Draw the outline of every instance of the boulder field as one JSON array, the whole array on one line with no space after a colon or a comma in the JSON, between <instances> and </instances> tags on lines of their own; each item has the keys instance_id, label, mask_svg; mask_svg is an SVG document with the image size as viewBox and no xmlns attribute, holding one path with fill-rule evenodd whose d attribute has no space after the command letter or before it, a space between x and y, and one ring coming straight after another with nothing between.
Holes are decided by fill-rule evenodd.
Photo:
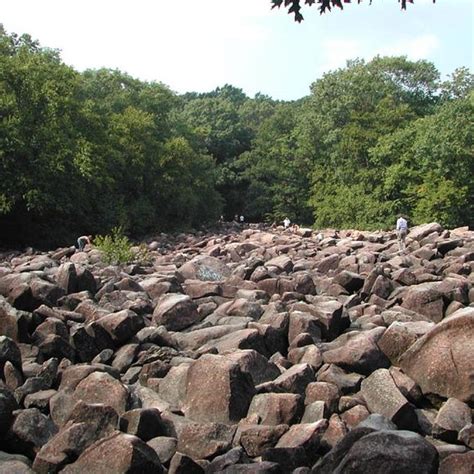
<instances>
[{"instance_id":1,"label":"boulder field","mask_svg":"<svg viewBox=\"0 0 474 474\"><path fill-rule=\"evenodd\" d=\"M141 263L114 266L102 263L100 250L92 248L79 252L69 247L47 252L0 252L0 473L295 473L472 474L474 470L474 232L466 228L447 230L435 222L410 229L406 250L400 253L394 232L384 232L287 230L256 225L243 228L230 223L212 231L174 235L160 234L147 241L148 255Z\"/></svg>"}]
</instances>

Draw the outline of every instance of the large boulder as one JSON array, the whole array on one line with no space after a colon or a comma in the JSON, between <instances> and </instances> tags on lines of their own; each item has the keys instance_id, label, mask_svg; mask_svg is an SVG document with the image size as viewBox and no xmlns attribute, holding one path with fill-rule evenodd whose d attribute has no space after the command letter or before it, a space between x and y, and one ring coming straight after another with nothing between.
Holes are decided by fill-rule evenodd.
<instances>
[{"instance_id":1,"label":"large boulder","mask_svg":"<svg viewBox=\"0 0 474 474\"><path fill-rule=\"evenodd\" d=\"M253 399L248 410L248 419L257 418L259 423L265 425L274 425L285 424L290 425L299 422L303 413L303 400L301 395L286 393L268 393L256 395Z\"/></svg>"},{"instance_id":2,"label":"large boulder","mask_svg":"<svg viewBox=\"0 0 474 474\"><path fill-rule=\"evenodd\" d=\"M443 319L445 306L443 295L438 288L438 282L430 282L426 283L423 283L409 287L403 298L401 306L408 309L429 317L433 321L437 323Z\"/></svg>"},{"instance_id":3,"label":"large boulder","mask_svg":"<svg viewBox=\"0 0 474 474\"><path fill-rule=\"evenodd\" d=\"M453 397L465 402L474 402L474 343L474 313L461 310L459 314L455 313L438 324L412 345L400 359L400 365L404 372L412 378L420 387L424 394L432 393L446 398Z\"/></svg>"},{"instance_id":4,"label":"large boulder","mask_svg":"<svg viewBox=\"0 0 474 474\"><path fill-rule=\"evenodd\" d=\"M32 459L40 449L44 445L56 434L57 428L51 419L35 408L29 409L19 410L15 413L15 417L13 423L7 436L5 442L7 449L13 452L18 452L26 455Z\"/></svg>"},{"instance_id":5,"label":"large boulder","mask_svg":"<svg viewBox=\"0 0 474 474\"><path fill-rule=\"evenodd\" d=\"M440 409L434 422L432 431L434 436L450 443L456 443L460 431L466 426L470 424L472 419L471 410L468 405L454 398L450 398Z\"/></svg>"},{"instance_id":6,"label":"large boulder","mask_svg":"<svg viewBox=\"0 0 474 474\"><path fill-rule=\"evenodd\" d=\"M104 316L97 320L96 324L104 328L116 344L122 344L130 339L141 329L146 325L143 317L128 309L124 309L124 310Z\"/></svg>"},{"instance_id":7,"label":"large boulder","mask_svg":"<svg viewBox=\"0 0 474 474\"><path fill-rule=\"evenodd\" d=\"M439 469L438 474L472 474L474 471L474 451L467 451L469 452L458 454L452 454L443 459L440 465Z\"/></svg>"},{"instance_id":8,"label":"large boulder","mask_svg":"<svg viewBox=\"0 0 474 474\"><path fill-rule=\"evenodd\" d=\"M328 424L327 420L323 419L313 423L303 423L294 425L281 437L276 445L277 448L296 448L301 447L305 450L306 456L309 461L314 462L318 456L317 452L320 446L322 436L327 428Z\"/></svg>"},{"instance_id":9,"label":"large boulder","mask_svg":"<svg viewBox=\"0 0 474 474\"><path fill-rule=\"evenodd\" d=\"M420 241L427 236L434 233L441 233L443 229L441 225L437 223L427 223L429 224L424 224L411 228L409 232L409 236L411 239Z\"/></svg>"},{"instance_id":10,"label":"large boulder","mask_svg":"<svg viewBox=\"0 0 474 474\"><path fill-rule=\"evenodd\" d=\"M18 407L17 403L12 393L8 389L4 388L0 388L0 436L3 436L9 429L14 417L13 413Z\"/></svg>"},{"instance_id":11,"label":"large boulder","mask_svg":"<svg viewBox=\"0 0 474 474\"><path fill-rule=\"evenodd\" d=\"M191 279L205 281L220 281L224 280L230 276L231 271L225 264L215 257L207 256L198 256L184 264L179 268L178 272L184 280Z\"/></svg>"},{"instance_id":12,"label":"large boulder","mask_svg":"<svg viewBox=\"0 0 474 474\"><path fill-rule=\"evenodd\" d=\"M313 467L312 473L321 474L325 473L343 474L369 473L374 474L419 474L436 474L438 469L438 454L436 450L431 444L418 434L408 431L388 431L382 430L364 435L352 444L342 458L336 458L333 464L326 462L330 457L331 452Z\"/></svg>"},{"instance_id":13,"label":"large boulder","mask_svg":"<svg viewBox=\"0 0 474 474\"><path fill-rule=\"evenodd\" d=\"M126 387L120 382L107 373L99 372L93 372L77 384L74 393L74 397L77 402L81 400L86 403L102 403L113 408L120 415L127 411L129 399L129 393Z\"/></svg>"},{"instance_id":14,"label":"large boulder","mask_svg":"<svg viewBox=\"0 0 474 474\"><path fill-rule=\"evenodd\" d=\"M18 369L21 369L22 365L22 358L20 350L16 342L7 336L1 335L0 338L0 374L3 374L3 370L5 363L9 362Z\"/></svg>"},{"instance_id":15,"label":"large boulder","mask_svg":"<svg viewBox=\"0 0 474 474\"><path fill-rule=\"evenodd\" d=\"M164 294L158 301L153 314L153 319L156 324L165 326L168 330L175 331L179 331L188 327L200 319L200 317L196 303L187 295L179 294Z\"/></svg>"},{"instance_id":16,"label":"large boulder","mask_svg":"<svg viewBox=\"0 0 474 474\"><path fill-rule=\"evenodd\" d=\"M401 428L410 429L417 429L416 418L414 408L402 394L396 385L390 373L387 369L379 369L374 372L361 383L361 392L371 413L377 413L383 415L392 421Z\"/></svg>"},{"instance_id":17,"label":"large boulder","mask_svg":"<svg viewBox=\"0 0 474 474\"><path fill-rule=\"evenodd\" d=\"M278 377L281 373L277 366L271 362L268 361L265 357L255 350L239 350L225 355L230 359L236 361L240 366L243 372L248 373L252 379L253 383L257 385L264 382L272 380Z\"/></svg>"},{"instance_id":18,"label":"large boulder","mask_svg":"<svg viewBox=\"0 0 474 474\"><path fill-rule=\"evenodd\" d=\"M390 362L386 356L377 345L377 341L383 333L385 329L379 328L373 329L375 330L358 332L354 331L342 335L330 343L325 346L329 349L322 353L324 362L331 364L335 364L342 368L351 372L355 372L367 375L380 368L389 368Z\"/></svg>"},{"instance_id":19,"label":"large boulder","mask_svg":"<svg viewBox=\"0 0 474 474\"><path fill-rule=\"evenodd\" d=\"M288 426L284 424L272 425L240 424L236 434L234 444L236 444L236 440L243 447L247 455L251 457L261 456L266 449L274 446L282 435L288 430Z\"/></svg>"},{"instance_id":20,"label":"large boulder","mask_svg":"<svg viewBox=\"0 0 474 474\"><path fill-rule=\"evenodd\" d=\"M200 423L188 422L183 424L178 434L178 438L177 451L187 455L195 459L204 459L211 458L228 451L231 445L237 427L219 423Z\"/></svg>"},{"instance_id":21,"label":"large boulder","mask_svg":"<svg viewBox=\"0 0 474 474\"><path fill-rule=\"evenodd\" d=\"M397 365L399 359L410 346L420 337L434 327L434 323L425 321L407 322L402 322L394 321L388 328L377 342L378 346L382 351L390 360L392 364Z\"/></svg>"},{"instance_id":22,"label":"large boulder","mask_svg":"<svg viewBox=\"0 0 474 474\"><path fill-rule=\"evenodd\" d=\"M8 303L4 297L0 295L0 334L8 337L15 341L19 340L18 339L18 313L16 309Z\"/></svg>"},{"instance_id":23,"label":"large boulder","mask_svg":"<svg viewBox=\"0 0 474 474\"><path fill-rule=\"evenodd\" d=\"M188 417L195 421L229 423L237 422L246 415L255 390L251 377L244 371L238 363L226 357L208 354L203 356L189 367L187 381L186 398L183 410Z\"/></svg>"},{"instance_id":24,"label":"large boulder","mask_svg":"<svg viewBox=\"0 0 474 474\"><path fill-rule=\"evenodd\" d=\"M314 381L314 371L310 365L306 363L296 364L287 370L277 378L275 380L258 385L257 389L260 393L277 392L293 393L297 394L304 395L307 385Z\"/></svg>"},{"instance_id":25,"label":"large boulder","mask_svg":"<svg viewBox=\"0 0 474 474\"><path fill-rule=\"evenodd\" d=\"M51 472L56 472L67 464L75 461L85 449L101 438L111 435L114 431L117 425L118 417L117 413L109 407L99 404L88 405L81 402L77 404L72 413L69 421L62 429L41 448L35 459L33 467L36 472L45 474Z\"/></svg>"},{"instance_id":26,"label":"large boulder","mask_svg":"<svg viewBox=\"0 0 474 474\"><path fill-rule=\"evenodd\" d=\"M61 471L65 474L81 474L85 472L118 473L129 473L136 472L160 474L164 472L163 468L155 451L138 437L131 435L117 432L108 437L101 439L86 449L74 463L67 466Z\"/></svg>"}]
</instances>

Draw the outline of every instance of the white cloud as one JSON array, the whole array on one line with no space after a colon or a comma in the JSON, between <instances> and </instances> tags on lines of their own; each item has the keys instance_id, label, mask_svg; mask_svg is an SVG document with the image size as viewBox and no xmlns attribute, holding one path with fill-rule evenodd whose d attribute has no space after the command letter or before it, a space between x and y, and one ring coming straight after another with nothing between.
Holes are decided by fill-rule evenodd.
<instances>
[{"instance_id":1,"label":"white cloud","mask_svg":"<svg viewBox=\"0 0 474 474\"><path fill-rule=\"evenodd\" d=\"M279 98L296 98L305 94L310 83L327 71L343 67L348 59L361 58L369 60L378 55L405 55L412 59L428 59L449 72L461 65L472 65L472 0L438 0L435 6L429 0L418 0L405 12L401 12L395 0L376 0L370 8L368 0L359 6L354 3L342 13L338 9L320 17L316 7L305 8L303 25L296 25L284 9L271 11L271 0L4 0L2 6L1 20L8 32L29 33L43 45L60 49L64 61L79 70L104 67L117 68L141 79L161 81L177 91L208 91L227 82L250 92L261 91Z\"/></svg>"},{"instance_id":2,"label":"white cloud","mask_svg":"<svg viewBox=\"0 0 474 474\"><path fill-rule=\"evenodd\" d=\"M416 37L400 39L388 44L374 44L376 43L360 40L353 40L341 38L329 38L324 41L322 46L323 56L321 64L318 68L319 74L337 69L346 65L347 60L358 58L362 58L368 61L377 56L406 56L412 60L429 59L436 51L440 45L439 39L434 34L427 34Z\"/></svg>"},{"instance_id":3,"label":"white cloud","mask_svg":"<svg viewBox=\"0 0 474 474\"><path fill-rule=\"evenodd\" d=\"M407 39L407 38L399 40L395 43L381 47L378 54L383 55L404 55L413 60L426 59L432 56L439 47L440 43L438 37L432 34L427 34L416 37Z\"/></svg>"},{"instance_id":4,"label":"white cloud","mask_svg":"<svg viewBox=\"0 0 474 474\"><path fill-rule=\"evenodd\" d=\"M331 71L345 66L347 61L347 60L362 56L361 54L362 46L361 42L348 39L334 38L332 39L326 39L323 43L321 48L323 52L323 57L321 66L318 68L320 75L325 72Z\"/></svg>"}]
</instances>

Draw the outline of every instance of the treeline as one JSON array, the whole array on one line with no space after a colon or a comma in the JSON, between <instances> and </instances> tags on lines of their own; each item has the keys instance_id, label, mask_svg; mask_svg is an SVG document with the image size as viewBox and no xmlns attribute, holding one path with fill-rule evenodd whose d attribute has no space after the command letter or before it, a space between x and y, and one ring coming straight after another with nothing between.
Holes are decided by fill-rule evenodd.
<instances>
[{"instance_id":1,"label":"treeline","mask_svg":"<svg viewBox=\"0 0 474 474\"><path fill-rule=\"evenodd\" d=\"M298 223L320 227L363 228L390 228L397 213L405 213L412 223L436 220L448 226L473 225L474 207L474 77L465 67L457 70L443 83L434 65L425 61L410 62L405 58L377 58L367 63L358 59L312 83L310 96L295 102L276 101L259 94L250 99L240 89L227 85L208 93L178 95L163 84L143 82L117 70L94 70L80 73L63 63L57 51L45 48L26 35L19 37L0 30L0 243L57 245L71 242L75 235L106 233L119 224L134 238L162 231L195 227L217 220L221 214L230 219L235 214L244 214L249 221L275 221L287 216Z\"/></svg>"}]
</instances>

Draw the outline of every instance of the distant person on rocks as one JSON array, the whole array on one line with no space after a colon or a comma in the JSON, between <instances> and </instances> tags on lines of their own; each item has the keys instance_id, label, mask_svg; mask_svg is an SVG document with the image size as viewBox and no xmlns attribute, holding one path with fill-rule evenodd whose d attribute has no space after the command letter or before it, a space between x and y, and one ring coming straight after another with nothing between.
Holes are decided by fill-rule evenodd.
<instances>
[{"instance_id":1,"label":"distant person on rocks","mask_svg":"<svg viewBox=\"0 0 474 474\"><path fill-rule=\"evenodd\" d=\"M407 221L404 217L400 215L398 219L397 218L396 227L397 236L399 247L399 251L404 251L406 248L405 240L408 232L408 225Z\"/></svg>"},{"instance_id":2,"label":"distant person on rocks","mask_svg":"<svg viewBox=\"0 0 474 474\"><path fill-rule=\"evenodd\" d=\"M77 242L79 251L83 251L86 245L91 245L91 242L92 236L90 235L86 236L82 236L78 237Z\"/></svg>"},{"instance_id":3,"label":"distant person on rocks","mask_svg":"<svg viewBox=\"0 0 474 474\"><path fill-rule=\"evenodd\" d=\"M240 216L239 220L241 225L245 224L244 223L244 219L245 220L243 215L240 215Z\"/></svg>"},{"instance_id":4,"label":"distant person on rocks","mask_svg":"<svg viewBox=\"0 0 474 474\"><path fill-rule=\"evenodd\" d=\"M288 229L290 225L291 222L289 218L287 217L286 217L283 222L285 230L286 229Z\"/></svg>"}]
</instances>

